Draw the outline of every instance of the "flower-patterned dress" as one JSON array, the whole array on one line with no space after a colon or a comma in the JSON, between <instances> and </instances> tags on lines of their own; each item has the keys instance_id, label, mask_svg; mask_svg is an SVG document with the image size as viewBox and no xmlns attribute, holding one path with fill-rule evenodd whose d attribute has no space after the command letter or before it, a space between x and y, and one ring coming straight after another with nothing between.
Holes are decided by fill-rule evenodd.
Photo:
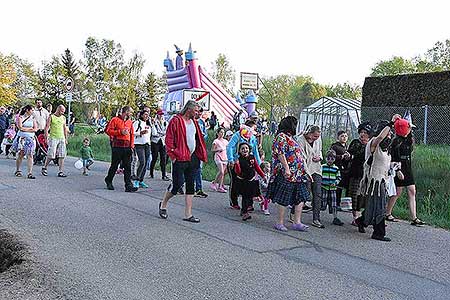
<instances>
[{"instance_id":1,"label":"flower-patterned dress","mask_svg":"<svg viewBox=\"0 0 450 300\"><path fill-rule=\"evenodd\" d=\"M267 193L267 197L275 203L285 206L291 205L292 206L297 205L301 202L309 201L309 193L306 185L305 170L302 151L300 146L290 135L283 133L279 133L274 139L272 147L272 172ZM279 157L284 154L291 173L290 179L284 178L284 169Z\"/></svg>"}]
</instances>

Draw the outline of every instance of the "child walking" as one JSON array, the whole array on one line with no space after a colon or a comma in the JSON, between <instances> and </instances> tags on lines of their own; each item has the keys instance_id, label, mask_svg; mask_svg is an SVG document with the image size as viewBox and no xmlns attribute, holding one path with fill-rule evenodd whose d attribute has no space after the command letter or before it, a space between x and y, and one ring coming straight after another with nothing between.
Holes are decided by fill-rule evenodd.
<instances>
[{"instance_id":1,"label":"child walking","mask_svg":"<svg viewBox=\"0 0 450 300\"><path fill-rule=\"evenodd\" d=\"M238 148L239 156L238 160L235 164L235 171L237 176L241 181L238 187L237 186L237 191L242 197L241 214L243 222L252 219L248 212L248 208L253 205L253 198L260 196L259 186L259 182L256 177L256 173L260 175L263 180L266 181L265 174L261 169L254 156L250 152L250 148L249 144L245 143L241 143Z\"/></svg>"},{"instance_id":2,"label":"child walking","mask_svg":"<svg viewBox=\"0 0 450 300\"><path fill-rule=\"evenodd\" d=\"M260 195L261 200L260 204L261 208L261 211L266 215L270 215L270 213L268 207L270 200L265 196L263 195L266 195L268 190L268 183L271 173L270 175L271 171L270 163L266 161L262 162L260 166L265 175L259 182L260 186L261 196Z\"/></svg>"},{"instance_id":3,"label":"child walking","mask_svg":"<svg viewBox=\"0 0 450 300\"><path fill-rule=\"evenodd\" d=\"M89 176L87 171L91 169L88 168L94 163L92 150L90 146L90 139L86 137L83 141L83 144L80 151L81 157L83 164L83 173L81 173L85 176Z\"/></svg>"},{"instance_id":4,"label":"child walking","mask_svg":"<svg viewBox=\"0 0 450 300\"><path fill-rule=\"evenodd\" d=\"M326 159L327 163L322 165L322 186L321 184L322 192L322 201L321 210L325 210L328 205L329 213L333 215L333 219L332 224L340 226L344 224L337 216L337 205L336 196L337 186L340 180L340 172L338 167L334 163L336 159L336 153L333 149L326 152Z\"/></svg>"},{"instance_id":5,"label":"child walking","mask_svg":"<svg viewBox=\"0 0 450 300\"><path fill-rule=\"evenodd\" d=\"M5 146L5 152L6 158L9 158L10 150L11 147L13 143L14 139L16 135L15 125L13 122L6 131L5 134L4 140L3 142ZM15 157L15 153L12 153L12 156Z\"/></svg>"},{"instance_id":6,"label":"child walking","mask_svg":"<svg viewBox=\"0 0 450 300\"><path fill-rule=\"evenodd\" d=\"M226 189L223 182L224 181L224 177L227 172L227 166L228 162L226 153L226 149L228 144L228 140L224 138L225 132L224 128L218 128L216 138L212 144L212 150L214 153L214 160L218 169L218 172L215 179L211 184L211 189L218 192L226 193Z\"/></svg>"}]
</instances>

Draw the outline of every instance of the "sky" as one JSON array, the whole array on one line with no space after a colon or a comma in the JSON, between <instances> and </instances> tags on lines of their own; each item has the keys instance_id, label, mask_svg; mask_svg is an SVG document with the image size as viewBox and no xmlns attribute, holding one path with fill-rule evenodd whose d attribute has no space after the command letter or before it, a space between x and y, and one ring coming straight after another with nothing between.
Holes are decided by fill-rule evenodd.
<instances>
[{"instance_id":1,"label":"sky","mask_svg":"<svg viewBox=\"0 0 450 300\"><path fill-rule=\"evenodd\" d=\"M137 0L117 1L84 0L72 1L42 0L36 1L2 1L0 23L0 52L4 54L15 54L39 67L42 61L63 53L67 47L71 50L77 60L81 59L85 41L90 36L102 39L112 39L121 44L128 58L135 52L141 53L146 60L144 71L162 74L164 69L162 64L168 50L175 59L174 43L186 50L190 41L197 52L199 64L209 69L220 52L228 57L233 68L238 72L252 72L269 77L282 74L299 75L309 75L322 84L334 84L348 82L362 85L375 63L395 56L412 57L424 53L436 43L450 38L450 19L448 13L450 6L446 1L430 0L425 1L381 0L374 1L360 0L269 1L263 0L182 1L178 0L152 1Z\"/></svg>"}]
</instances>

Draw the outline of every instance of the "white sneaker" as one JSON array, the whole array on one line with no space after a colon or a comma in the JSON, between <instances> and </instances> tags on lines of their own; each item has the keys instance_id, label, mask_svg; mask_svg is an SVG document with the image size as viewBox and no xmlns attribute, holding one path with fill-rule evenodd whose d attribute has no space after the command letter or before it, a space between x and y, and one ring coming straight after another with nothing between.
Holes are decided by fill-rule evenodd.
<instances>
[{"instance_id":1,"label":"white sneaker","mask_svg":"<svg viewBox=\"0 0 450 300\"><path fill-rule=\"evenodd\" d=\"M263 214L266 215L270 215L270 213L268 209L264 210L263 209Z\"/></svg>"}]
</instances>

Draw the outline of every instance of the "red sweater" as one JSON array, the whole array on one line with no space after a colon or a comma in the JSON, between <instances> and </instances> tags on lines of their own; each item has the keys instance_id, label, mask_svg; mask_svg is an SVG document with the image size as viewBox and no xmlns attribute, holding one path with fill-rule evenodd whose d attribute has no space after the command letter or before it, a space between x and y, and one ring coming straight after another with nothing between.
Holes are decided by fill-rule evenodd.
<instances>
[{"instance_id":1,"label":"red sweater","mask_svg":"<svg viewBox=\"0 0 450 300\"><path fill-rule=\"evenodd\" d=\"M187 144L186 131L186 127L185 122L180 114L173 117L170 121L167 128L165 140L166 148L167 153L171 160L182 161L191 161L191 155ZM206 145L202 134L198 124L196 120L192 120L194 123L196 130L196 147L194 153L200 161L206 162L207 158Z\"/></svg>"},{"instance_id":2,"label":"red sweater","mask_svg":"<svg viewBox=\"0 0 450 300\"><path fill-rule=\"evenodd\" d=\"M112 147L129 148L134 148L134 131L132 121L129 119L125 121L119 116L111 119L106 129L106 134L111 137L112 143ZM128 129L128 134L123 136L122 131L123 129Z\"/></svg>"}]
</instances>

